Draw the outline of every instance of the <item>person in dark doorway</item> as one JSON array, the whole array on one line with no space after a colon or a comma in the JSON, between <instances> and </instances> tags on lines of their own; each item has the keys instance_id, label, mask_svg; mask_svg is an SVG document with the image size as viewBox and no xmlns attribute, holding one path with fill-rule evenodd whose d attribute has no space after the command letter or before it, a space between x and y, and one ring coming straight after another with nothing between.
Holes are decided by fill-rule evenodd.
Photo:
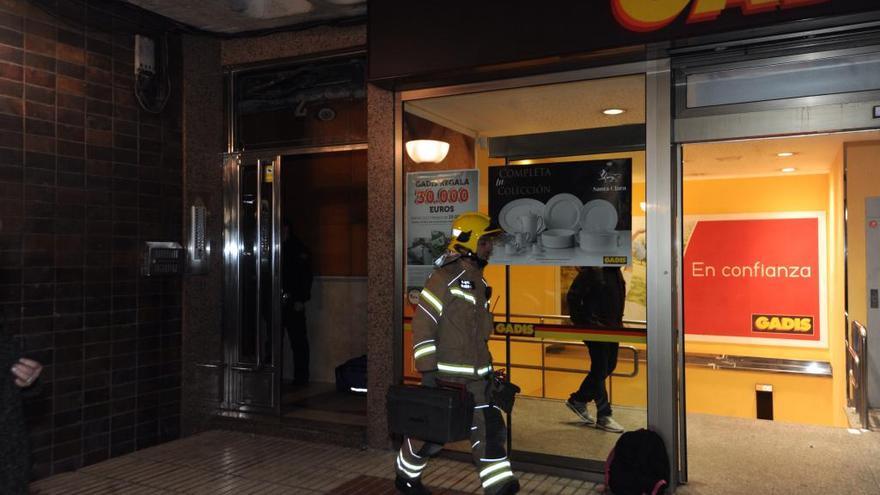
<instances>
[{"instance_id":1,"label":"person in dark doorway","mask_svg":"<svg viewBox=\"0 0 880 495\"><path fill-rule=\"evenodd\" d=\"M0 385L0 493L14 495L28 493L27 485L30 477L30 445L22 408L22 394L36 382L42 371L40 363L23 357L14 340L4 327L4 323L0 314L0 371L3 375Z\"/></svg>"},{"instance_id":2,"label":"person in dark doorway","mask_svg":"<svg viewBox=\"0 0 880 495\"><path fill-rule=\"evenodd\" d=\"M453 221L452 238L445 253L435 263L435 267L420 294L412 324L416 368L421 372L423 386L449 386L463 388L473 395L475 405L471 430L472 453L484 492L490 495L507 495L519 492L519 483L514 476L506 451L507 431L503 415L486 392L493 376L492 359L488 346L488 340L493 330L493 318L488 308L491 290L481 274L492 252L492 238L499 230L489 230L490 218L482 213L464 213ZM443 445L405 438L396 460L396 476L395 485L400 492L410 495L430 494L421 482L421 475L430 457L442 450Z\"/></svg>"},{"instance_id":3,"label":"person in dark doorway","mask_svg":"<svg viewBox=\"0 0 880 495\"><path fill-rule=\"evenodd\" d=\"M31 468L30 443L22 406L22 395L33 395L37 393L37 387L33 387L41 375L42 365L34 360L22 357L22 352L8 329L2 309L0 309L0 493L14 495L27 494ZM0 233L4 225L0 219Z\"/></svg>"},{"instance_id":4,"label":"person in dark doorway","mask_svg":"<svg viewBox=\"0 0 880 495\"><path fill-rule=\"evenodd\" d=\"M281 248L282 262L282 324L285 329L289 339L293 355L294 371L294 384L306 384L309 380L309 361L310 357L306 323L305 304L311 297L311 289L313 278L311 253L305 244L292 233L289 221L284 219L282 229L282 244Z\"/></svg>"},{"instance_id":5,"label":"person in dark doorway","mask_svg":"<svg viewBox=\"0 0 880 495\"><path fill-rule=\"evenodd\" d=\"M567 301L572 323L591 328L622 328L626 292L624 279L620 269L616 267L581 267L567 294ZM625 430L612 416L612 410L606 389L605 382L616 367L619 347L619 342L607 342L585 341L591 361L590 370L582 382L578 390L571 394L565 405L585 423L613 433L621 433ZM595 401L598 417L593 417L587 409L587 402Z\"/></svg>"}]
</instances>

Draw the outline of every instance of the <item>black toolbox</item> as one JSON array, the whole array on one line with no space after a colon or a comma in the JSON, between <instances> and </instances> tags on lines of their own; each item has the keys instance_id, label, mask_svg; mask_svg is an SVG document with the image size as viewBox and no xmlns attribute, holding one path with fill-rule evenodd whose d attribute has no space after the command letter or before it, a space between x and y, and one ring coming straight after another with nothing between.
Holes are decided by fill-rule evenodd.
<instances>
[{"instance_id":1,"label":"black toolbox","mask_svg":"<svg viewBox=\"0 0 880 495\"><path fill-rule=\"evenodd\" d=\"M469 439L474 407L473 396L464 389L432 388L419 386L391 385L387 395L387 408L389 429L393 433L434 443L442 444Z\"/></svg>"}]
</instances>

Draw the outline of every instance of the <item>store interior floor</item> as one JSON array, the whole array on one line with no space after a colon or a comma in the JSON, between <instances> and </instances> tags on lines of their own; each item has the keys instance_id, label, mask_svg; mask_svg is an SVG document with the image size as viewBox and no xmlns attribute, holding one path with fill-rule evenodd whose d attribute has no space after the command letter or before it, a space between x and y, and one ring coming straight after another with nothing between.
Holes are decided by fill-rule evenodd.
<instances>
[{"instance_id":1,"label":"store interior floor","mask_svg":"<svg viewBox=\"0 0 880 495\"><path fill-rule=\"evenodd\" d=\"M285 384L282 399L283 417L357 426L366 426L366 396L362 394L338 392L334 383L312 382L306 385Z\"/></svg>"},{"instance_id":2,"label":"store interior floor","mask_svg":"<svg viewBox=\"0 0 880 495\"><path fill-rule=\"evenodd\" d=\"M880 433L833 427L806 425L699 414L688 414L688 454L690 483L676 492L686 495L714 495L820 493L880 494ZM513 440L516 450L588 459L604 459L619 436L579 424L561 400L517 398L513 420ZM645 426L645 409L614 407L614 416L628 431Z\"/></svg>"},{"instance_id":3,"label":"store interior floor","mask_svg":"<svg viewBox=\"0 0 880 495\"><path fill-rule=\"evenodd\" d=\"M567 408L563 400L517 397L512 419L513 446L516 450L550 455L588 459L604 460L615 444L620 435L584 425L574 413ZM615 406L613 410L613 416L627 431L646 427L646 410L642 408ZM591 403L588 408L595 417L595 409Z\"/></svg>"},{"instance_id":4,"label":"store interior floor","mask_svg":"<svg viewBox=\"0 0 880 495\"><path fill-rule=\"evenodd\" d=\"M688 418L689 474L691 482L677 492L684 495L782 494L798 493L829 494L880 494L880 433L834 427L790 424L777 422L695 414L689 414Z\"/></svg>"}]
</instances>

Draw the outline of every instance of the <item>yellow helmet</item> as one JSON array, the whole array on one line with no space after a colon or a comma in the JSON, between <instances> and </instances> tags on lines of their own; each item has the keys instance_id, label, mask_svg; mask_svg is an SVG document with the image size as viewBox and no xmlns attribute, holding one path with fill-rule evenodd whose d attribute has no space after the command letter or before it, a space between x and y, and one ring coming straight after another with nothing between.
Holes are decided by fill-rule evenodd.
<instances>
[{"instance_id":1,"label":"yellow helmet","mask_svg":"<svg viewBox=\"0 0 880 495\"><path fill-rule=\"evenodd\" d=\"M477 212L468 212L460 215L452 222L452 238L447 249L462 254L476 253L479 240L482 236L500 233L500 229L489 229L491 221L490 217L485 214Z\"/></svg>"}]
</instances>

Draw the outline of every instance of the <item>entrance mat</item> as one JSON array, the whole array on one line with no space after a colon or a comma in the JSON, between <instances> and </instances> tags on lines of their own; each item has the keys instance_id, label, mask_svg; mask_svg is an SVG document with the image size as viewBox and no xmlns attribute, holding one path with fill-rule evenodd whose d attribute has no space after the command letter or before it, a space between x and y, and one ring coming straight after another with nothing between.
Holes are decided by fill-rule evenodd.
<instances>
[{"instance_id":1,"label":"entrance mat","mask_svg":"<svg viewBox=\"0 0 880 495\"><path fill-rule=\"evenodd\" d=\"M334 490L334 493L356 495L398 495L399 493L395 488L393 479L382 478L366 475L362 475L341 485ZM445 489L427 486L433 495L469 495L467 492Z\"/></svg>"}]
</instances>

